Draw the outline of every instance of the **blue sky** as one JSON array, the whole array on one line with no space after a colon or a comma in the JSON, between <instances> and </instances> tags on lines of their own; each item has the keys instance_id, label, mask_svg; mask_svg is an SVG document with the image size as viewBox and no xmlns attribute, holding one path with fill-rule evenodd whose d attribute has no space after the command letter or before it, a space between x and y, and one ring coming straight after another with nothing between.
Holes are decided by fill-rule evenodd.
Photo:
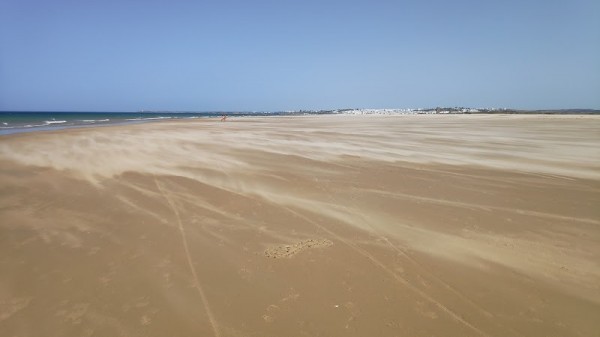
<instances>
[{"instance_id":1,"label":"blue sky","mask_svg":"<svg viewBox=\"0 0 600 337\"><path fill-rule=\"evenodd\" d=\"M530 108L600 108L600 0L447 1L312 1L190 1L0 0L0 110L136 111L140 109L206 111L215 110L262 111L362 107L385 108L452 106Z\"/></svg>"}]
</instances>

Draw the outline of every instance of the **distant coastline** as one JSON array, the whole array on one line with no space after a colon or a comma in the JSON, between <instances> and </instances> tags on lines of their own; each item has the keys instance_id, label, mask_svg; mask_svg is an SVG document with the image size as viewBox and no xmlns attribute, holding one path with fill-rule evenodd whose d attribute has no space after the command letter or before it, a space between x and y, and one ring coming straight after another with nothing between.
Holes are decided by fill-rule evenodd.
<instances>
[{"instance_id":1,"label":"distant coastline","mask_svg":"<svg viewBox=\"0 0 600 337\"><path fill-rule=\"evenodd\" d=\"M433 114L514 114L531 115L540 114L563 115L593 115L600 114L600 110L594 109L557 109L535 110L524 110L499 108L437 107L422 109L376 109L354 108L323 110L302 110L262 112L224 111L193 112L189 111L156 111L118 112L34 111L0 111L0 135L27 132L43 131L77 127L103 126L107 125L141 123L159 120L174 119L184 119L213 118L225 115L236 117L327 115L343 114L348 115L398 115Z\"/></svg>"}]
</instances>

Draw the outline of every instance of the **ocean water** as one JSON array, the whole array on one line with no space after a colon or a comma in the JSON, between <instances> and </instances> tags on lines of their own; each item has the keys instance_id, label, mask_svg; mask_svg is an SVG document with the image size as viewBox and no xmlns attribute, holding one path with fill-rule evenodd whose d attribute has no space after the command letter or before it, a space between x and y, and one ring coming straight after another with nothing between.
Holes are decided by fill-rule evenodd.
<instances>
[{"instance_id":1,"label":"ocean water","mask_svg":"<svg viewBox=\"0 0 600 337\"><path fill-rule=\"evenodd\" d=\"M183 112L179 113L169 112L20 112L4 111L0 113L0 135L27 132L53 130L65 128L97 126L102 125L132 123L138 123L166 119L188 119L217 117L225 114L233 116L252 116L279 115L286 114L277 112L271 113L213 112Z\"/></svg>"}]
</instances>

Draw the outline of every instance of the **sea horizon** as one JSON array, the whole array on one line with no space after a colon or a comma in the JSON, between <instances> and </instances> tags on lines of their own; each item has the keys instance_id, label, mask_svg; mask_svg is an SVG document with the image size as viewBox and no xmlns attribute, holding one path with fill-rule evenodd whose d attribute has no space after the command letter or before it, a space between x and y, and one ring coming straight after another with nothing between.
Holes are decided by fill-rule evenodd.
<instances>
[{"instance_id":1,"label":"sea horizon","mask_svg":"<svg viewBox=\"0 0 600 337\"><path fill-rule=\"evenodd\" d=\"M454 107L437 107L432 108L355 108L311 110L263 111L156 111L152 110L115 112L117 111L90 111L0 111L0 135L30 132L55 130L69 128L89 127L122 124L134 124L159 120L180 119L215 118L225 115L239 117L316 115L337 114L363 115L368 114L400 115L405 114L562 114L566 115L581 114L600 114L600 110L592 109L557 109L535 110L521 110L506 108L476 108Z\"/></svg>"},{"instance_id":2,"label":"sea horizon","mask_svg":"<svg viewBox=\"0 0 600 337\"><path fill-rule=\"evenodd\" d=\"M244 116L250 115L255 116L263 116L267 113L219 112L159 112L155 111L133 112L109 112L87 111L0 111L0 135L29 132L55 130L67 128L102 126L120 124L134 124L158 120L177 119L186 119L209 118L219 117L225 114L227 115ZM281 113L268 113L270 115L277 115Z\"/></svg>"}]
</instances>

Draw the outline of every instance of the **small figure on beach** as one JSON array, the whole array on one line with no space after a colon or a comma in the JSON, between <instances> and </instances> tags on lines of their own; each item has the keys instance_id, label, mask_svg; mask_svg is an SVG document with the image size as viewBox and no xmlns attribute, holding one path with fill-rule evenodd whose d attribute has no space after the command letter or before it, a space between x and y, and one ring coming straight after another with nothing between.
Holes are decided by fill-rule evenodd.
<instances>
[{"instance_id":1,"label":"small figure on beach","mask_svg":"<svg viewBox=\"0 0 600 337\"><path fill-rule=\"evenodd\" d=\"M227 118L227 115L225 114L223 115L222 116L220 120L221 122L225 122Z\"/></svg>"}]
</instances>

